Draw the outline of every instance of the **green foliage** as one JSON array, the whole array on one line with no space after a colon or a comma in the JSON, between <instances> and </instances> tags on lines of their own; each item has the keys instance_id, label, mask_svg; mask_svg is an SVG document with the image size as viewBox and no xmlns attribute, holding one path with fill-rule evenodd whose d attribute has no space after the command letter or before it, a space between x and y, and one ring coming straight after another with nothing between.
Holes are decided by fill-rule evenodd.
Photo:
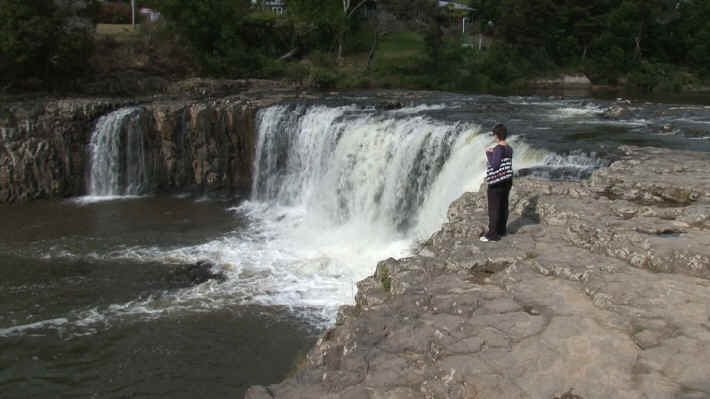
<instances>
[{"instance_id":1,"label":"green foliage","mask_svg":"<svg viewBox=\"0 0 710 399\"><path fill-rule=\"evenodd\" d=\"M263 12L253 9L250 0L157 0L158 8L172 24L172 29L181 35L189 44L199 61L205 74L222 77L278 77L284 74L283 67L273 60L286 52L293 43L294 25L287 19L269 12Z\"/></svg>"},{"instance_id":2,"label":"green foliage","mask_svg":"<svg viewBox=\"0 0 710 399\"><path fill-rule=\"evenodd\" d=\"M336 34L344 27L345 22L341 0L288 0L288 12L302 27L300 31L302 34L310 36L319 49L333 45Z\"/></svg>"},{"instance_id":3,"label":"green foliage","mask_svg":"<svg viewBox=\"0 0 710 399\"><path fill-rule=\"evenodd\" d=\"M686 61L691 65L701 70L706 76L710 76L710 2L706 1L696 0L682 6L680 20L684 23L679 23L677 28L679 40L686 51Z\"/></svg>"},{"instance_id":4,"label":"green foliage","mask_svg":"<svg viewBox=\"0 0 710 399\"><path fill-rule=\"evenodd\" d=\"M643 60L638 67L630 73L628 79L630 84L642 90L650 92L654 90L661 82L669 80L670 75L668 66L660 63L653 63Z\"/></svg>"},{"instance_id":5,"label":"green foliage","mask_svg":"<svg viewBox=\"0 0 710 399\"><path fill-rule=\"evenodd\" d=\"M68 6L64 8L58 7L53 0L0 0L0 52L3 56L0 60L0 81L5 86L21 85L28 80L39 80L41 86L57 87L67 83L67 78L72 78L86 72L88 68L88 59L93 50L93 39L90 34L93 26L87 25L79 19L72 19L68 17L87 17L86 13L95 11L95 2L88 2L89 7L71 8L73 2L68 2Z\"/></svg>"},{"instance_id":6,"label":"green foliage","mask_svg":"<svg viewBox=\"0 0 710 399\"><path fill-rule=\"evenodd\" d=\"M426 55L426 49L423 36L415 32L399 32L386 35L382 40L378 48L372 71L382 86L391 87L411 87L415 88L428 87L432 79L428 73L430 62Z\"/></svg>"},{"instance_id":7,"label":"green foliage","mask_svg":"<svg viewBox=\"0 0 710 399\"><path fill-rule=\"evenodd\" d=\"M498 90L509 88L513 85L518 85L526 78L549 70L554 67L546 57L543 50L528 49L522 50L508 43L499 41L494 43L490 48L482 52L474 51L470 53L467 59L467 67L470 72L469 77L460 84L470 90Z\"/></svg>"},{"instance_id":8,"label":"green foliage","mask_svg":"<svg viewBox=\"0 0 710 399\"><path fill-rule=\"evenodd\" d=\"M383 288L386 292L390 292L391 290L391 277L389 269L387 267L383 267L379 272L379 277Z\"/></svg>"},{"instance_id":9,"label":"green foliage","mask_svg":"<svg viewBox=\"0 0 710 399\"><path fill-rule=\"evenodd\" d=\"M286 66L284 75L287 80L291 82L299 85L303 85L307 81L309 74L309 68L302 63L298 62L292 63Z\"/></svg>"},{"instance_id":10,"label":"green foliage","mask_svg":"<svg viewBox=\"0 0 710 399\"><path fill-rule=\"evenodd\" d=\"M624 50L617 46L612 46L608 47L606 52L603 52L602 47L597 46L593 49L598 51L593 54L585 65L584 70L586 74L593 82L602 83L615 84L625 69L626 57Z\"/></svg>"},{"instance_id":11,"label":"green foliage","mask_svg":"<svg viewBox=\"0 0 710 399\"><path fill-rule=\"evenodd\" d=\"M669 80L662 81L656 88L657 91L664 92L679 92L688 89L692 88L701 84L698 78L694 74L683 71L674 71Z\"/></svg>"},{"instance_id":12,"label":"green foliage","mask_svg":"<svg viewBox=\"0 0 710 399\"><path fill-rule=\"evenodd\" d=\"M475 9L467 16L474 21L473 30L485 33L488 48L483 51L463 46L452 25L451 13L438 7L434 0L378 0L378 10L399 21L384 28L371 68L365 70L366 55L372 45L374 33L383 26L345 13L342 0L288 0L286 16L265 12L250 0L138 0L139 5L158 9L168 22L171 42L184 44L183 56L200 65L202 75L221 77L252 77L282 79L323 89L382 87L432 88L458 90L497 90L521 87L531 78L561 70L585 73L594 83L613 84L626 81L630 86L644 90L681 90L710 76L710 0L599 0L460 0ZM129 22L128 2L101 3L91 0L86 8L58 7L56 0L0 0L0 88L31 82L71 82L74 77L88 72L88 59L94 50L91 30L69 23L74 15L95 17L102 22ZM335 62L341 48L348 59L345 63ZM79 0L63 0L64 4L78 4Z\"/></svg>"},{"instance_id":13,"label":"green foliage","mask_svg":"<svg viewBox=\"0 0 710 399\"><path fill-rule=\"evenodd\" d=\"M335 70L330 68L314 67L311 71L311 76L310 81L312 86L318 89L325 90L332 89L336 87L336 85L341 77Z\"/></svg>"}]
</instances>

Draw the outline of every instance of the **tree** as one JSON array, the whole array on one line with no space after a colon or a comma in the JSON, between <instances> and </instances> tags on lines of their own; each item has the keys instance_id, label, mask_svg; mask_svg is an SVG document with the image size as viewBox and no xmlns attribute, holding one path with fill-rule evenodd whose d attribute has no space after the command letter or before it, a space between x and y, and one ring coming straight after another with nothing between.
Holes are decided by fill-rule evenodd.
<instances>
[{"instance_id":1,"label":"tree","mask_svg":"<svg viewBox=\"0 0 710 399\"><path fill-rule=\"evenodd\" d=\"M682 3L679 8L682 22L678 24L677 31L678 40L675 46L686 50L685 55L685 61L699 69L703 70L706 74L710 74L710 2L703 0L696 0Z\"/></svg>"},{"instance_id":2,"label":"tree","mask_svg":"<svg viewBox=\"0 0 710 399\"><path fill-rule=\"evenodd\" d=\"M297 36L297 40L301 42L303 46L309 49L332 49L332 46L337 45L336 38L343 27L340 27L344 22L341 16L342 9L339 0L288 0L287 5L288 13L294 20L295 31Z\"/></svg>"},{"instance_id":3,"label":"tree","mask_svg":"<svg viewBox=\"0 0 710 399\"><path fill-rule=\"evenodd\" d=\"M79 75L88 71L88 59L93 49L93 41L91 35L93 27L90 21L81 18L88 17L87 13L96 9L94 1L80 3L70 0L56 2L52 0L0 0L0 80L7 89L22 80L33 78L41 80L44 84L54 86L65 83L65 78Z\"/></svg>"},{"instance_id":4,"label":"tree","mask_svg":"<svg viewBox=\"0 0 710 399\"><path fill-rule=\"evenodd\" d=\"M343 61L343 45L345 33L347 27L354 13L360 9L368 0L342 0L342 9L343 13L342 16L344 20L340 27L338 34L338 47L336 60L338 65L342 65Z\"/></svg>"},{"instance_id":5,"label":"tree","mask_svg":"<svg viewBox=\"0 0 710 399\"><path fill-rule=\"evenodd\" d=\"M502 15L497 27L508 42L522 48L543 48L548 44L558 31L561 25L557 19L560 14L557 5L551 0L504 0L502 4Z\"/></svg>"},{"instance_id":6,"label":"tree","mask_svg":"<svg viewBox=\"0 0 710 399\"><path fill-rule=\"evenodd\" d=\"M394 15L390 13L383 7L378 7L374 14L370 15L368 18L373 31L373 41L368 56L368 60L366 68L366 71L370 71L379 42L382 37L392 30L396 22Z\"/></svg>"},{"instance_id":7,"label":"tree","mask_svg":"<svg viewBox=\"0 0 710 399\"><path fill-rule=\"evenodd\" d=\"M251 11L251 0L157 0L158 9L171 23L172 28L186 40L198 58L204 72L211 75L222 76L248 76L261 69L261 47L259 42L250 43L250 38L255 37L247 29L250 25L246 23L248 15ZM251 43L255 48L250 48Z\"/></svg>"}]
</instances>

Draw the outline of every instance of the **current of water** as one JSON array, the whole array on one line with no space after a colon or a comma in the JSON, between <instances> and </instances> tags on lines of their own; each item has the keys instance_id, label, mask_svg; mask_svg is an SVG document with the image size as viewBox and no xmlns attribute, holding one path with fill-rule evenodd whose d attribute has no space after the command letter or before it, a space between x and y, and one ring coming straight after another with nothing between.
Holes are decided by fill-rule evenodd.
<instances>
[{"instance_id":1,"label":"current of water","mask_svg":"<svg viewBox=\"0 0 710 399\"><path fill-rule=\"evenodd\" d=\"M650 145L710 152L710 116L703 105L633 104L622 117L608 117L609 102L589 99L474 96L432 94L395 111L372 108L373 95L363 94L323 101L277 105L258 112L252 195L227 201L187 197L151 197L151 154L144 137L141 107L121 109L100 119L92 136L88 196L68 201L50 201L0 208L0 274L0 398L104 397L240 397L247 385L274 383L285 376L298 352L306 351L320 329L333 323L338 306L353 302L357 281L372 273L378 260L409 255L414 245L436 231L444 220L449 203L466 191L477 191L483 180L486 148L494 142L488 131L496 122L505 122L512 133L514 168L544 179L579 179L615 159L620 144ZM180 266L208 259L228 279L191 285L174 273Z\"/></svg>"}]
</instances>

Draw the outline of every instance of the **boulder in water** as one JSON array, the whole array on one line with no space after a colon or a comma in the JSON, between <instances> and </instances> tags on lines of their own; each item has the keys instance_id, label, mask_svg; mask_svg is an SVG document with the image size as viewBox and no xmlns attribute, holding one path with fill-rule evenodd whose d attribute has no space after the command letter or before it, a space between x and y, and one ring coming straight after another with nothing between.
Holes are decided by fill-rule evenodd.
<instances>
[{"instance_id":1,"label":"boulder in water","mask_svg":"<svg viewBox=\"0 0 710 399\"><path fill-rule=\"evenodd\" d=\"M627 108L617 104L615 104L606 109L602 114L602 117L606 119L620 119L629 114L629 110Z\"/></svg>"},{"instance_id":2,"label":"boulder in water","mask_svg":"<svg viewBox=\"0 0 710 399\"><path fill-rule=\"evenodd\" d=\"M208 261L203 260L193 264L179 266L171 272L170 277L171 282L187 286L191 286L198 285L210 280L214 280L220 283L226 281L227 277L223 272L215 272L215 265Z\"/></svg>"},{"instance_id":3,"label":"boulder in water","mask_svg":"<svg viewBox=\"0 0 710 399\"><path fill-rule=\"evenodd\" d=\"M388 101L378 105L377 108L384 110L395 110L403 108L404 106L401 102L397 101Z\"/></svg>"}]
</instances>

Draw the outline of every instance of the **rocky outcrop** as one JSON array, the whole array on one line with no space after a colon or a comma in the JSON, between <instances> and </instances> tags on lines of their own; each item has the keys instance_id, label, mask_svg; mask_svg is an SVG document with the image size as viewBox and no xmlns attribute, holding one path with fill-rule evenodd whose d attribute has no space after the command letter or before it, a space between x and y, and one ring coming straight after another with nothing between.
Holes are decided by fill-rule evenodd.
<instances>
[{"instance_id":1,"label":"rocky outcrop","mask_svg":"<svg viewBox=\"0 0 710 399\"><path fill-rule=\"evenodd\" d=\"M240 82L243 92L218 99L209 96L214 88L208 84L207 96L192 100L163 98L140 100L92 99L75 99L19 101L0 106L0 202L17 202L43 198L59 198L86 194L89 152L88 144L98 118L122 107L131 106L141 109L140 121L150 155L151 187L155 192L206 192L248 190L250 185L255 133L255 113L260 108L283 99L277 91L255 94L249 90L263 90L264 83Z\"/></svg>"},{"instance_id":2,"label":"rocky outcrop","mask_svg":"<svg viewBox=\"0 0 710 399\"><path fill-rule=\"evenodd\" d=\"M211 280L221 283L227 280L226 275L220 271L215 271L215 265L208 261L203 260L194 264L182 265L176 266L169 274L166 279L171 288L179 288L195 286Z\"/></svg>"},{"instance_id":3,"label":"rocky outcrop","mask_svg":"<svg viewBox=\"0 0 710 399\"><path fill-rule=\"evenodd\" d=\"M292 377L278 385L251 388L245 396L250 399L293 398L701 398L710 397L710 371L705 364L710 355L710 183L707 177L710 155L658 149L623 147L624 157L582 183L554 182L523 178L517 179L511 197L510 234L501 241L485 243L478 241L486 226L485 192L465 194L450 206L447 222L410 258L381 261L373 275L359 283L355 306L343 306L334 327L326 331L306 358L305 365Z\"/></svg>"},{"instance_id":4,"label":"rocky outcrop","mask_svg":"<svg viewBox=\"0 0 710 399\"><path fill-rule=\"evenodd\" d=\"M530 81L530 85L534 87L549 88L588 88L592 86L592 83L588 77L583 74L577 74L569 75L565 74L558 77L546 79L538 79Z\"/></svg>"},{"instance_id":5,"label":"rocky outcrop","mask_svg":"<svg viewBox=\"0 0 710 399\"><path fill-rule=\"evenodd\" d=\"M129 104L126 100L104 99L64 99L60 100L36 100L12 103L0 106L0 202L13 202L41 198L61 197L80 194L84 189L84 174L86 166L86 146L95 120L102 115Z\"/></svg>"},{"instance_id":6,"label":"rocky outcrop","mask_svg":"<svg viewBox=\"0 0 710 399\"><path fill-rule=\"evenodd\" d=\"M224 99L192 103L155 103L144 107L147 119L149 148L152 150L153 168L152 186L160 192L177 192L181 191L208 192L246 190L250 189L255 138L255 114L258 109L257 105L242 99L229 97Z\"/></svg>"}]
</instances>

